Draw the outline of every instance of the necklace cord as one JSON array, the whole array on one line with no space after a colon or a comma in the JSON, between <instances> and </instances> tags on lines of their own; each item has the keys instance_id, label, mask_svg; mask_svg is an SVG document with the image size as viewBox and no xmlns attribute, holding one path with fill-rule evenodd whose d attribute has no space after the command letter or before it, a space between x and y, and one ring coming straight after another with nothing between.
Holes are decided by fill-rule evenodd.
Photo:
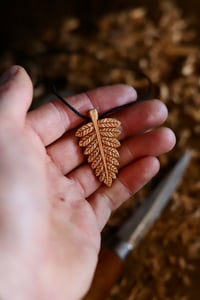
<instances>
[{"instance_id":1,"label":"necklace cord","mask_svg":"<svg viewBox=\"0 0 200 300\"><path fill-rule=\"evenodd\" d=\"M132 101L128 103L115 107L109 110L100 116L100 119L107 117L111 114L123 109L131 106L139 102L141 102L147 100L152 95L153 85L152 81L151 80L146 74L139 70L135 70L140 76L145 78L146 79L148 83L148 87L146 93L141 97L136 99L136 101ZM53 94L72 111L80 117L85 120L90 121L90 117L84 115L77 110L61 96L59 94L54 84L51 84L50 87ZM69 52L67 53L72 55L77 54L91 57L99 62L103 63L113 69L115 68L120 69L128 70L132 70L124 65L120 65L118 64L112 65L105 61L100 59L94 55L91 54L84 51L78 50L73 52Z\"/></svg>"},{"instance_id":2,"label":"necklace cord","mask_svg":"<svg viewBox=\"0 0 200 300\"><path fill-rule=\"evenodd\" d=\"M69 108L76 114L83 119L88 120L90 120L90 118L82 114L77 110L69 103L61 96L58 93L54 84L52 84L51 87L52 93L63 103Z\"/></svg>"}]
</instances>

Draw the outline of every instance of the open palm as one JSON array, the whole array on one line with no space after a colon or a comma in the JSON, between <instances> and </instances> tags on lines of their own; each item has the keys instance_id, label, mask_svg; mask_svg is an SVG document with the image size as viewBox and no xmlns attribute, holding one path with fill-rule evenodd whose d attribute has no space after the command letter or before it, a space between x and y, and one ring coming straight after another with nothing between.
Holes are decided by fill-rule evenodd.
<instances>
[{"instance_id":1,"label":"open palm","mask_svg":"<svg viewBox=\"0 0 200 300\"><path fill-rule=\"evenodd\" d=\"M175 140L174 135L170 129L166 128L154 129L167 119L167 108L158 100L144 102L114 114L113 117L121 121L122 126L120 154L120 168L118 177L110 189L101 185L88 164L87 164L74 134L76 130L84 121L67 108L63 103L56 101L46 104L27 114L32 98L32 86L29 78L24 70L18 67L11 80L3 83L0 88L0 146L2 154L0 158L0 184L2 188L0 192L0 214L6 213L3 227L5 232L2 244L6 250L0 261L0 269L4 270L4 276L0 277L0 290L4 286L2 294L7 299L45 299L72 300L81 299L87 291L95 269L100 243L100 233L111 213L115 209L137 191L155 175L159 169L159 163L156 156L168 151L174 146ZM68 101L82 113L87 115L89 110L95 107L101 114L114 107L135 100L136 96L134 89L126 85L116 85L101 88L68 98ZM17 270L19 270L14 281L6 280ZM15 292L15 297L11 294L11 290Z\"/></svg>"}]
</instances>

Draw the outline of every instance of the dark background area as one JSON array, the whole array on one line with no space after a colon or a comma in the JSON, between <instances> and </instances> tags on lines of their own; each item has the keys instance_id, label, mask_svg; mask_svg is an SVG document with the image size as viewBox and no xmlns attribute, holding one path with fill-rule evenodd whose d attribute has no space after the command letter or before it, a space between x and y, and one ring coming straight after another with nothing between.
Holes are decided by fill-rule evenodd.
<instances>
[{"instance_id":1,"label":"dark background area","mask_svg":"<svg viewBox=\"0 0 200 300\"><path fill-rule=\"evenodd\" d=\"M149 14L155 18L159 17L159 0L154 0L150 1L146 0L94 0L77 0L71 1L61 0L57 1L37 0L2 0L0 4L0 26L1 48L2 49L12 48L13 49L27 43L31 40L38 37L43 32L52 28L58 27L67 16L75 16L81 19L81 27L80 31L85 34L90 34L95 33L96 25L97 20L103 15L121 10L144 5L150 6ZM173 2L178 4L187 16L192 16L196 28L200 29L199 17L200 11L200 4L198 0L184 0L186 1L177 0Z\"/></svg>"}]
</instances>

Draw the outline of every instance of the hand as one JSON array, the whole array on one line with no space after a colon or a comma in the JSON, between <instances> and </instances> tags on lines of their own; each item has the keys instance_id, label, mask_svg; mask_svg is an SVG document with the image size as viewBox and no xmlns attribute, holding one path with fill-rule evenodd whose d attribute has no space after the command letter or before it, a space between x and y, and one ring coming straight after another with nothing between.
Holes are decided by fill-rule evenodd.
<instances>
[{"instance_id":1,"label":"hand","mask_svg":"<svg viewBox=\"0 0 200 300\"><path fill-rule=\"evenodd\" d=\"M148 101L116 113L113 117L121 121L122 125L120 156L120 169L118 177L110 189L101 185L86 162L74 134L76 128L82 124L82 120L58 100L44 105L31 112L27 112L32 100L32 82L22 67L12 67L0 80L0 213L0 299L5 300L30 300L34 299L41 300L53 299L62 300L77 300L82 298L89 288L95 268L100 245L100 233L107 221L112 211L118 207L152 178L159 171L159 162L157 156L172 149L175 143L174 133L168 128L155 129L167 119L167 110L164 104L157 100ZM71 104L84 114L94 107L98 110L100 114L116 106L133 101L136 97L136 92L132 87L125 85L116 85L96 89L85 93L68 98Z\"/></svg>"}]
</instances>

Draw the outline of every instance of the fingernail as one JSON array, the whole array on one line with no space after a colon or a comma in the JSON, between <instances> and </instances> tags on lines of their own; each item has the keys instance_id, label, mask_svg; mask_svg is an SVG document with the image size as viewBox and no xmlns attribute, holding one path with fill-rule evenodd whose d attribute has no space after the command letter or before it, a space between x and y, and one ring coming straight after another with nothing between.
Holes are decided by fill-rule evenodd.
<instances>
[{"instance_id":1,"label":"fingernail","mask_svg":"<svg viewBox=\"0 0 200 300\"><path fill-rule=\"evenodd\" d=\"M10 68L1 75L0 80L0 85L2 85L9 81L11 78L15 76L18 71L19 67L17 66L13 66Z\"/></svg>"}]
</instances>

